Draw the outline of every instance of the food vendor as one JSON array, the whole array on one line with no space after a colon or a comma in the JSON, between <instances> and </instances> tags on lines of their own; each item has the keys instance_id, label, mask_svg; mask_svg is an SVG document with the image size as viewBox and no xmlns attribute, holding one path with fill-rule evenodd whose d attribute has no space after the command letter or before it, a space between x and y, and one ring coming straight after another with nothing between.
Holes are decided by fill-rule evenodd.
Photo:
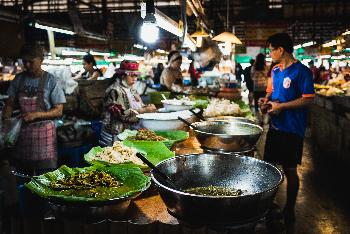
<instances>
[{"instance_id":1,"label":"food vendor","mask_svg":"<svg viewBox=\"0 0 350 234\"><path fill-rule=\"evenodd\" d=\"M181 71L182 58L181 54L177 51L171 51L168 56L168 67L163 70L160 80L160 85L161 83L162 90L179 91L181 91L183 86L183 79Z\"/></svg>"},{"instance_id":2,"label":"food vendor","mask_svg":"<svg viewBox=\"0 0 350 234\"><path fill-rule=\"evenodd\" d=\"M96 67L96 62L94 58L91 54L88 54L83 57L83 64L84 72L78 75L75 79L94 80L97 80L98 78L103 76L102 72Z\"/></svg>"},{"instance_id":3,"label":"food vendor","mask_svg":"<svg viewBox=\"0 0 350 234\"><path fill-rule=\"evenodd\" d=\"M113 78L115 80L110 87L108 87L105 93L104 102L103 125L101 133L100 142L102 146L112 145L117 135L127 128L137 128L137 124L138 120L136 116L143 113L154 112L156 111L156 107L152 104L148 105L144 105L139 95L138 95L133 87L140 73L139 70L139 66L138 62L125 60L120 63L120 68L116 70L116 73Z\"/></svg>"},{"instance_id":4,"label":"food vendor","mask_svg":"<svg viewBox=\"0 0 350 234\"><path fill-rule=\"evenodd\" d=\"M19 106L23 121L18 139L14 149L13 162L14 166L19 170L31 175L40 173L50 169L56 168L57 164L56 133L55 125L53 120L61 116L63 111L63 105L66 101L63 89L57 79L51 74L41 69L43 58L43 49L37 46L26 44L21 50L21 57L24 65L25 71L16 75L15 79L11 82L8 92L9 97L4 108L3 119L6 128L9 124L9 120L15 106Z\"/></svg>"}]
</instances>

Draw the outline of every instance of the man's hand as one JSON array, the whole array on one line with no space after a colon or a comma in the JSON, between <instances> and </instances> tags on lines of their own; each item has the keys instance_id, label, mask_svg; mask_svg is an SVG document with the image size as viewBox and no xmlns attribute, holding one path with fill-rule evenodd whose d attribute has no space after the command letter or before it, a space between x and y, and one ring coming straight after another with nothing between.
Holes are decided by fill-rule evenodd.
<instances>
[{"instance_id":1,"label":"man's hand","mask_svg":"<svg viewBox=\"0 0 350 234\"><path fill-rule=\"evenodd\" d=\"M261 106L268 103L268 98L264 97L260 98L259 97L258 104L260 106Z\"/></svg>"},{"instance_id":2,"label":"man's hand","mask_svg":"<svg viewBox=\"0 0 350 234\"><path fill-rule=\"evenodd\" d=\"M22 116L25 122L31 122L39 118L39 112L29 112L22 115Z\"/></svg>"},{"instance_id":3,"label":"man's hand","mask_svg":"<svg viewBox=\"0 0 350 234\"><path fill-rule=\"evenodd\" d=\"M271 108L268 109L267 113L274 115L275 115L279 114L282 110L282 106L283 107L281 103L277 102L274 102L270 101L267 103L271 105Z\"/></svg>"}]
</instances>

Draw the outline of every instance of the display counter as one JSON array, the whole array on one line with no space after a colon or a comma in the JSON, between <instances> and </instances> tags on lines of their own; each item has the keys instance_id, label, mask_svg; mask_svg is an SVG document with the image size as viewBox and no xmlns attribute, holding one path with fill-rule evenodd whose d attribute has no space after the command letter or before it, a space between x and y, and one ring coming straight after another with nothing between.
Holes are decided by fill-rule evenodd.
<instances>
[{"instance_id":1,"label":"display counter","mask_svg":"<svg viewBox=\"0 0 350 234\"><path fill-rule=\"evenodd\" d=\"M313 143L314 146L320 156L329 158L344 165L350 165L350 97L344 96L325 97L318 94L315 98L315 102L310 109L311 131Z\"/></svg>"}]
</instances>

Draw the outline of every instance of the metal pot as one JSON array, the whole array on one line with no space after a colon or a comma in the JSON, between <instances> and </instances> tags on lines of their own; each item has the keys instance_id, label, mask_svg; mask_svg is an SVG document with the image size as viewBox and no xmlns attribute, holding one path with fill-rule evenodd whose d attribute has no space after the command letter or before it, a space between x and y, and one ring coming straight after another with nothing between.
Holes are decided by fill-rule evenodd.
<instances>
[{"instance_id":1,"label":"metal pot","mask_svg":"<svg viewBox=\"0 0 350 234\"><path fill-rule=\"evenodd\" d=\"M214 121L206 121L202 122L198 122L191 124L191 125L196 136L202 147L211 150L221 151L228 152L240 152L249 149L253 148L263 131L263 128L257 125L248 123L240 122Z\"/></svg>"},{"instance_id":2,"label":"metal pot","mask_svg":"<svg viewBox=\"0 0 350 234\"><path fill-rule=\"evenodd\" d=\"M242 117L226 116L217 116L219 117L214 117L206 118L206 120L211 121L220 121L237 122L244 122L254 124L256 123L252 120Z\"/></svg>"},{"instance_id":3,"label":"metal pot","mask_svg":"<svg viewBox=\"0 0 350 234\"><path fill-rule=\"evenodd\" d=\"M283 180L283 175L281 171L272 165L260 160L251 157L209 154L193 154L180 156L163 161L156 166L160 170L177 183L176 185L181 191L175 190L166 186L158 175L151 171L151 178L158 188L160 195L167 207L170 214L182 221L195 224L218 225L235 225L257 221L263 217L271 205L278 189ZM243 190L245 192L240 196L207 196L190 194L183 191L190 188L205 186L209 185L220 186Z\"/></svg>"}]
</instances>

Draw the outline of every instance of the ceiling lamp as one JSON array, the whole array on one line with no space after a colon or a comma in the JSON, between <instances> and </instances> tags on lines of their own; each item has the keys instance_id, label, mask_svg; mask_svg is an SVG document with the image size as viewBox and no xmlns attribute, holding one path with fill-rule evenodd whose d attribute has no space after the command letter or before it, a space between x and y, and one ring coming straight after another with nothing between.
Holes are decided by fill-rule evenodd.
<instances>
[{"instance_id":1,"label":"ceiling lamp","mask_svg":"<svg viewBox=\"0 0 350 234\"><path fill-rule=\"evenodd\" d=\"M211 40L213 40L226 43L225 44L225 55L230 55L232 50L232 44L242 44L242 42L232 33L228 32L224 32L216 36Z\"/></svg>"},{"instance_id":2,"label":"ceiling lamp","mask_svg":"<svg viewBox=\"0 0 350 234\"><path fill-rule=\"evenodd\" d=\"M233 33L229 32L224 32L214 37L213 40L223 42L228 42L232 44L242 44L242 43Z\"/></svg>"},{"instance_id":3,"label":"ceiling lamp","mask_svg":"<svg viewBox=\"0 0 350 234\"><path fill-rule=\"evenodd\" d=\"M192 39L193 38L197 38L196 42L196 46L199 47L203 46L202 45L202 38L204 37L208 37L209 35L209 34L205 32L203 28L200 24L200 22L198 19L197 23L197 27L196 27L197 29L195 33L191 34Z\"/></svg>"},{"instance_id":4,"label":"ceiling lamp","mask_svg":"<svg viewBox=\"0 0 350 234\"><path fill-rule=\"evenodd\" d=\"M159 28L158 28L156 19L155 14L154 1L152 0L147 0L146 5L146 15L140 30L140 36L143 41L147 43L154 43L158 40L159 36Z\"/></svg>"},{"instance_id":5,"label":"ceiling lamp","mask_svg":"<svg viewBox=\"0 0 350 234\"><path fill-rule=\"evenodd\" d=\"M231 54L232 48L232 44L242 44L242 43L236 36L236 35L231 32L228 32L229 26L229 8L230 10L229 4L229 0L227 0L227 5L226 26L226 31L214 37L212 40L223 42L225 43L225 47L226 51L227 54Z\"/></svg>"}]
</instances>

